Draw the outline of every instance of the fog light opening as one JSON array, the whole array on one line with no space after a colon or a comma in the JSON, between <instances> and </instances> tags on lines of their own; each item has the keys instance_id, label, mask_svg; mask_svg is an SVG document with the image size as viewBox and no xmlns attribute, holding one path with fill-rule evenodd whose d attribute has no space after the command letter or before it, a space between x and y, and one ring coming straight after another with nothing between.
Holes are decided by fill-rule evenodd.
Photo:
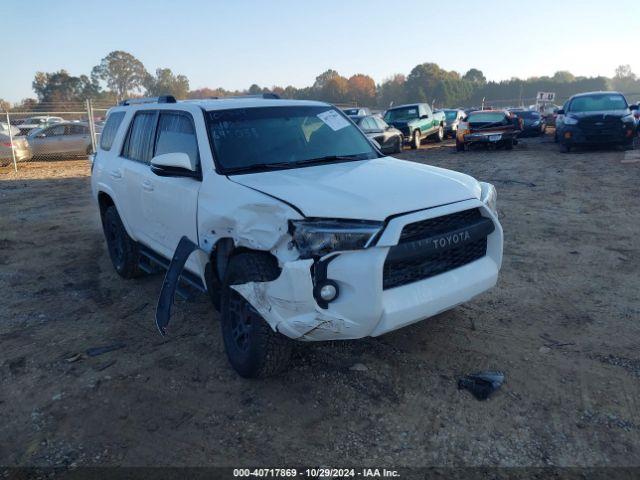
<instances>
[{"instance_id":1,"label":"fog light opening","mask_svg":"<svg viewBox=\"0 0 640 480\"><path fill-rule=\"evenodd\" d=\"M339 295L339 289L338 285L335 281L331 280L326 280L316 285L314 289L314 295L320 307L325 309L328 308L328 304L336 299Z\"/></svg>"}]
</instances>

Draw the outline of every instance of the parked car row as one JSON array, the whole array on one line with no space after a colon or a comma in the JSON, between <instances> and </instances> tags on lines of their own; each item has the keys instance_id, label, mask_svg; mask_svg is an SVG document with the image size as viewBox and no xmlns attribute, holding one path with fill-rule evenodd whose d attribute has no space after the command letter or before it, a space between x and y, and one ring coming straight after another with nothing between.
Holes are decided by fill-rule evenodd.
<instances>
[{"instance_id":1,"label":"parked car row","mask_svg":"<svg viewBox=\"0 0 640 480\"><path fill-rule=\"evenodd\" d=\"M369 138L376 141L384 153L394 153L400 151L403 144L409 144L413 149L418 148L424 139L430 138L440 142L446 137L455 138L457 151L463 151L473 144L484 144L511 149L518 143L518 138L544 135L549 124L555 126L555 141L560 143L563 150L568 151L579 145L620 145L624 147L631 147L639 132L640 112L638 105L630 105L622 94L615 92L589 92L574 95L561 108L552 104L546 104L542 107L496 109L492 108L449 109L432 110L427 103L406 104L391 108L381 115L373 114L366 108L350 108L344 110Z\"/></svg>"}]
</instances>

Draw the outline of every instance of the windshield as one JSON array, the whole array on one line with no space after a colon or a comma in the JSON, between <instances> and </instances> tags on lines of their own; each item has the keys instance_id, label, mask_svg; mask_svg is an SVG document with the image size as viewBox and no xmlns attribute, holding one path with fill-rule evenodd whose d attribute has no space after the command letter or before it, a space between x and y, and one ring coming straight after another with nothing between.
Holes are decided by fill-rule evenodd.
<instances>
[{"instance_id":1,"label":"windshield","mask_svg":"<svg viewBox=\"0 0 640 480\"><path fill-rule=\"evenodd\" d=\"M402 121L406 121L418 118L418 106L410 106L406 107L389 110L385 113L384 120L387 122Z\"/></svg>"},{"instance_id":2,"label":"windshield","mask_svg":"<svg viewBox=\"0 0 640 480\"><path fill-rule=\"evenodd\" d=\"M457 111L455 110L446 110L444 111L446 120L452 121L450 120L455 120L457 115Z\"/></svg>"},{"instance_id":3,"label":"windshield","mask_svg":"<svg viewBox=\"0 0 640 480\"><path fill-rule=\"evenodd\" d=\"M569 107L569 111L574 112L589 112L596 111L619 110L624 110L628 108L627 102L623 96L618 94L593 94L595 95L582 96L574 98L571 102Z\"/></svg>"},{"instance_id":4,"label":"windshield","mask_svg":"<svg viewBox=\"0 0 640 480\"><path fill-rule=\"evenodd\" d=\"M276 168L292 168L307 163L371 159L379 156L362 132L334 108L326 106L288 106L281 107L247 108L212 111L207 114L208 127L218 163L226 173Z\"/></svg>"},{"instance_id":5,"label":"windshield","mask_svg":"<svg viewBox=\"0 0 640 480\"><path fill-rule=\"evenodd\" d=\"M480 111L478 112L474 112L469 114L468 121L471 123L496 123L504 121L505 117L504 113L500 112L486 112Z\"/></svg>"}]
</instances>

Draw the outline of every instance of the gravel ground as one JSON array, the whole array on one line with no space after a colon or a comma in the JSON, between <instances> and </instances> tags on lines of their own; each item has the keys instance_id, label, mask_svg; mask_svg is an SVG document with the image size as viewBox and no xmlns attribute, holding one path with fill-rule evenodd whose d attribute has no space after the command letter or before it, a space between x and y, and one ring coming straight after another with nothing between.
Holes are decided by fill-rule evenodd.
<instances>
[{"instance_id":1,"label":"gravel ground","mask_svg":"<svg viewBox=\"0 0 640 480\"><path fill-rule=\"evenodd\" d=\"M463 306L385 336L357 341L299 345L291 370L279 377L261 381L242 380L230 368L225 357L217 317L205 296L175 303L171 334L163 340L154 329L154 310L163 277L156 275L126 282L117 276L109 262L95 207L90 199L89 165L83 160L21 164L17 178L9 168L0 169L0 465L70 466L93 465L161 466L165 465L454 466L640 466L640 301L639 182L640 152L607 150L562 154L548 137L523 140L512 152L485 150L456 153L450 141L402 153L402 158L461 171L496 185L505 237L504 262L498 287ZM482 403L455 386L460 375L483 369L505 371L507 383L488 400ZM122 348L92 358L84 353L88 348L122 343Z\"/></svg>"}]
</instances>

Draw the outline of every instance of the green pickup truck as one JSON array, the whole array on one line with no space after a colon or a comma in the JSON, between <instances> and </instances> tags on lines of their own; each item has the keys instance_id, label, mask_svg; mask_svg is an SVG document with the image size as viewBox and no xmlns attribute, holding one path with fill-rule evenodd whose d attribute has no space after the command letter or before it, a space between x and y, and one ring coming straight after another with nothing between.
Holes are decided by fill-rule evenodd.
<instances>
[{"instance_id":1,"label":"green pickup truck","mask_svg":"<svg viewBox=\"0 0 640 480\"><path fill-rule=\"evenodd\" d=\"M409 143L413 149L417 149L424 138L431 138L439 142L444 139L445 114L441 111L433 113L428 104L424 103L402 105L387 110L384 116L384 121L402 132L405 143Z\"/></svg>"}]
</instances>

